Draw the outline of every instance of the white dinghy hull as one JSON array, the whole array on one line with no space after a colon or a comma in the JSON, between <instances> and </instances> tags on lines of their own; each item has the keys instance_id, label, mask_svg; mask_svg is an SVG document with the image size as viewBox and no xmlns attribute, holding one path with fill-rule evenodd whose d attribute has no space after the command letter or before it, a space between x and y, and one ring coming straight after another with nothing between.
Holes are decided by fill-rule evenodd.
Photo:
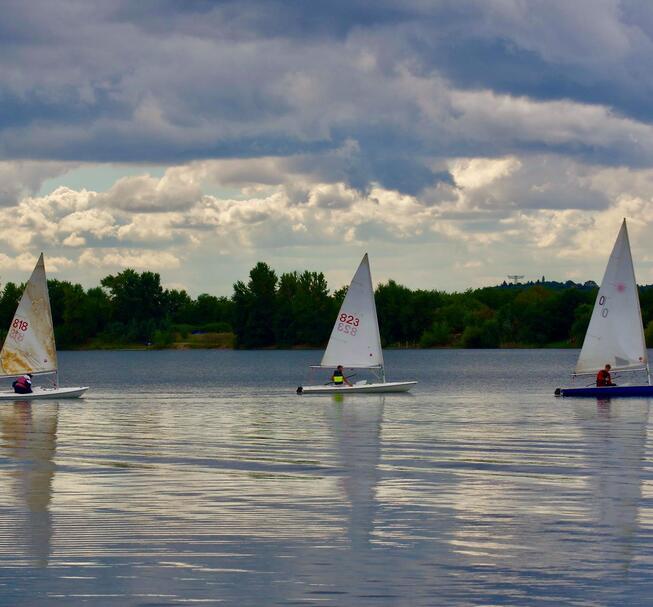
<instances>
[{"instance_id":1,"label":"white dinghy hull","mask_svg":"<svg viewBox=\"0 0 653 607\"><path fill-rule=\"evenodd\" d=\"M88 389L88 387L45 388L39 387L35 387L32 393L24 394L20 394L13 392L0 392L0 401L17 401L34 400L59 399L80 398Z\"/></svg>"},{"instance_id":2,"label":"white dinghy hull","mask_svg":"<svg viewBox=\"0 0 653 607\"><path fill-rule=\"evenodd\" d=\"M296 392L301 395L308 394L337 394L374 393L391 393L406 392L416 385L418 381L406 381L402 382L369 383L350 386L319 385L311 386L299 386Z\"/></svg>"},{"instance_id":3,"label":"white dinghy hull","mask_svg":"<svg viewBox=\"0 0 653 607\"><path fill-rule=\"evenodd\" d=\"M341 368L367 370L373 373L375 381L360 381L351 386L345 384L337 386L332 383L297 387L297 394L324 394L389 393L406 392L418 382L411 381L386 382L382 348L368 256L366 252L350 283L334 324L331 335L321 362L316 368L335 370Z\"/></svg>"}]
</instances>

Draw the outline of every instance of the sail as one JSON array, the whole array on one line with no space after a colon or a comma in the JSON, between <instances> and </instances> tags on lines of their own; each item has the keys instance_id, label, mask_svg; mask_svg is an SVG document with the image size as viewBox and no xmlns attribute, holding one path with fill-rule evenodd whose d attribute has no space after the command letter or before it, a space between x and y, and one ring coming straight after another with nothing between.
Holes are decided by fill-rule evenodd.
<instances>
[{"instance_id":1,"label":"sail","mask_svg":"<svg viewBox=\"0 0 653 607\"><path fill-rule=\"evenodd\" d=\"M0 371L2 375L19 375L25 373L35 373L57 371L57 358L51 311L44 264L42 253L26 286L11 324L0 355Z\"/></svg>"},{"instance_id":2,"label":"sail","mask_svg":"<svg viewBox=\"0 0 653 607\"><path fill-rule=\"evenodd\" d=\"M608 363L615 370L633 370L646 368L648 363L638 294L625 219L624 219L605 271L576 368L575 373L596 373Z\"/></svg>"},{"instance_id":3,"label":"sail","mask_svg":"<svg viewBox=\"0 0 653 607\"><path fill-rule=\"evenodd\" d=\"M362 368L383 366L383 358L369 264L368 255L365 254L352 280L339 312L320 366L333 366L342 365L346 367L357 367Z\"/></svg>"}]
</instances>

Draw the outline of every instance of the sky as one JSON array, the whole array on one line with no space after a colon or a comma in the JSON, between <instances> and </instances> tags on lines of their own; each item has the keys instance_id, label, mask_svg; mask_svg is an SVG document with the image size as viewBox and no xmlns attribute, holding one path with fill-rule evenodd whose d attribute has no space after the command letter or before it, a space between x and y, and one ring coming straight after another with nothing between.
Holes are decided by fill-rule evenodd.
<instances>
[{"instance_id":1,"label":"sky","mask_svg":"<svg viewBox=\"0 0 653 607\"><path fill-rule=\"evenodd\" d=\"M165 286L226 296L259 260L281 272L306 269L324 272L333 289L348 283L364 252L369 252L375 284L391 278L410 287L451 291L497 284L513 273L536 279L599 281L623 217L627 218L638 283L653 284L653 2L623 0L332 0L323 3L294 0L111 0L0 0L0 224L0 283L25 280L42 250L50 276L95 287L103 277L128 267L159 272Z\"/></svg>"}]
</instances>

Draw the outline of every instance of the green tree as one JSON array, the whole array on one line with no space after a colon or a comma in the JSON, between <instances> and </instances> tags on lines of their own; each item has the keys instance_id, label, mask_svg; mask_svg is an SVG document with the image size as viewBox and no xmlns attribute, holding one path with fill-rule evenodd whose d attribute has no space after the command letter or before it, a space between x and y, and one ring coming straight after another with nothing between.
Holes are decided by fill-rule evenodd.
<instances>
[{"instance_id":1,"label":"green tree","mask_svg":"<svg viewBox=\"0 0 653 607\"><path fill-rule=\"evenodd\" d=\"M295 315L294 302L297 295L299 278L297 272L289 272L281 275L276 296L275 316L274 325L275 338L278 346L287 347L297 344L297 319Z\"/></svg>"},{"instance_id":2,"label":"green tree","mask_svg":"<svg viewBox=\"0 0 653 607\"><path fill-rule=\"evenodd\" d=\"M653 320L646 325L645 334L645 340L647 348L653 347Z\"/></svg>"},{"instance_id":3,"label":"green tree","mask_svg":"<svg viewBox=\"0 0 653 607\"><path fill-rule=\"evenodd\" d=\"M433 347L450 345L452 340L451 329L447 323L443 321L436 321L422 335L419 343L421 348L431 348Z\"/></svg>"},{"instance_id":4,"label":"green tree","mask_svg":"<svg viewBox=\"0 0 653 607\"><path fill-rule=\"evenodd\" d=\"M552 306L548 300L553 296L553 292L541 286L535 286L522 291L513 302L513 313L516 323L516 336L518 341L525 344L542 346L550 340L551 332L550 325L551 321L550 310Z\"/></svg>"},{"instance_id":5,"label":"green tree","mask_svg":"<svg viewBox=\"0 0 653 607\"><path fill-rule=\"evenodd\" d=\"M47 282L53 322L54 326L58 327L62 326L64 319L65 301L66 291L71 288L71 283L64 281L60 281L56 279L49 279Z\"/></svg>"},{"instance_id":6,"label":"green tree","mask_svg":"<svg viewBox=\"0 0 653 607\"><path fill-rule=\"evenodd\" d=\"M210 323L225 323L230 331L234 321L234 304L233 300L226 297L218 297L204 293L199 295L193 306L193 313L191 322L202 325Z\"/></svg>"},{"instance_id":7,"label":"green tree","mask_svg":"<svg viewBox=\"0 0 653 607\"><path fill-rule=\"evenodd\" d=\"M57 344L61 347L68 347L81 344L91 337L93 326L92 327L93 320L88 314L86 303L87 296L82 286L78 284L73 285L69 283L66 283L63 290L63 323L55 325Z\"/></svg>"},{"instance_id":8,"label":"green tree","mask_svg":"<svg viewBox=\"0 0 653 607\"><path fill-rule=\"evenodd\" d=\"M260 262L250 271L248 285L238 281L234 286L233 302L235 306L234 319L234 331L236 335L238 345L244 347L264 347L274 345L275 341L274 328L277 275L266 263Z\"/></svg>"},{"instance_id":9,"label":"green tree","mask_svg":"<svg viewBox=\"0 0 653 607\"><path fill-rule=\"evenodd\" d=\"M297 278L297 290L292 303L296 329L296 339L299 344L320 345L326 343L331 332L336 313L328 292L328 286L323 273L305 271Z\"/></svg>"},{"instance_id":10,"label":"green tree","mask_svg":"<svg viewBox=\"0 0 653 607\"><path fill-rule=\"evenodd\" d=\"M483 320L480 324L467 326L463 332L462 337L462 345L466 348L496 348L500 345L499 326L496 320L492 319L488 320Z\"/></svg>"},{"instance_id":11,"label":"green tree","mask_svg":"<svg viewBox=\"0 0 653 607\"><path fill-rule=\"evenodd\" d=\"M18 306L24 288L22 285L18 286L12 282L7 282L2 292L2 295L0 299L0 329L6 332L12 320Z\"/></svg>"},{"instance_id":12,"label":"green tree","mask_svg":"<svg viewBox=\"0 0 653 607\"><path fill-rule=\"evenodd\" d=\"M394 344L417 344L424 332L425 328L431 326L436 316L436 310L441 304L442 298L438 292L421 290L413 291L403 286L390 279L388 283L379 285L375 293L375 298L379 320L382 342L387 345Z\"/></svg>"},{"instance_id":13,"label":"green tree","mask_svg":"<svg viewBox=\"0 0 653 607\"><path fill-rule=\"evenodd\" d=\"M177 323L186 323L193 322L194 308L193 301L185 290L180 290L172 289L163 291L163 301L164 315L169 321Z\"/></svg>"},{"instance_id":14,"label":"green tree","mask_svg":"<svg viewBox=\"0 0 653 607\"><path fill-rule=\"evenodd\" d=\"M114 276L110 275L102 279L101 284L108 290L111 307L112 320L121 324L125 327L124 336L127 341L152 341L154 331L164 319L165 311L165 297L158 273L146 272L140 274L129 268Z\"/></svg>"}]
</instances>

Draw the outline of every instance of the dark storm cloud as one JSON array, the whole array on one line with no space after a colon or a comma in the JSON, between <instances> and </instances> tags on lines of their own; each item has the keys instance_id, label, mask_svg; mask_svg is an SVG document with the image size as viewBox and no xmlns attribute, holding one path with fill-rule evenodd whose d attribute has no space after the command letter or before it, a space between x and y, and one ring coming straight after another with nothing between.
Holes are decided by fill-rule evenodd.
<instances>
[{"instance_id":1,"label":"dark storm cloud","mask_svg":"<svg viewBox=\"0 0 653 607\"><path fill-rule=\"evenodd\" d=\"M169 17L174 16L182 32L211 37L215 34L214 26L224 27L227 35L231 34L271 37L313 38L320 36L343 39L352 29L386 25L395 25L422 15L421 3L409 1L400 3L387 1L333 0L329 2L307 2L302 0L189 0L181 3L176 0L144 0L137 3L125 3L113 11L113 18L137 24L149 31L162 32L170 29Z\"/></svg>"},{"instance_id":2,"label":"dark storm cloud","mask_svg":"<svg viewBox=\"0 0 653 607\"><path fill-rule=\"evenodd\" d=\"M653 107L650 102L653 86L650 70L653 63L653 5L640 2L557 2L541 3L536 0L527 4L530 13L519 16L519 11L497 15L491 3L479 4L478 20L474 21L453 12L438 27L438 36L420 38L420 55L425 65L438 70L458 86L470 88L488 88L494 91L546 100L566 98L585 103L609 105L622 114L646 121L653 119ZM614 20L608 23L600 23L608 14ZM518 8L518 2L503 5ZM548 14L548 19L540 20L539 15ZM555 37L550 34L554 29L559 31Z\"/></svg>"},{"instance_id":3,"label":"dark storm cloud","mask_svg":"<svg viewBox=\"0 0 653 607\"><path fill-rule=\"evenodd\" d=\"M491 1L423 2L356 1L306 2L298 0L270 1L147 0L103 3L74 0L5 1L0 36L0 159L181 163L196 159L311 155L320 178L338 178L364 192L374 182L412 195L452 177L432 167L445 157L551 152L599 163L648 166L653 160L647 133L636 129L653 119L651 75L653 10L641 3L608 1L546 2ZM556 127L556 107L541 110L549 116L532 123L535 106L526 108L520 121L500 116L500 95L527 99L533 104L566 100L572 105L563 130ZM606 117L576 130L573 103L606 107ZM496 98L477 102L455 97L460 92L494 92ZM603 125L624 116L635 123L608 125L603 136ZM355 154L337 154L354 141ZM583 134L597 131L591 142Z\"/></svg>"}]
</instances>

